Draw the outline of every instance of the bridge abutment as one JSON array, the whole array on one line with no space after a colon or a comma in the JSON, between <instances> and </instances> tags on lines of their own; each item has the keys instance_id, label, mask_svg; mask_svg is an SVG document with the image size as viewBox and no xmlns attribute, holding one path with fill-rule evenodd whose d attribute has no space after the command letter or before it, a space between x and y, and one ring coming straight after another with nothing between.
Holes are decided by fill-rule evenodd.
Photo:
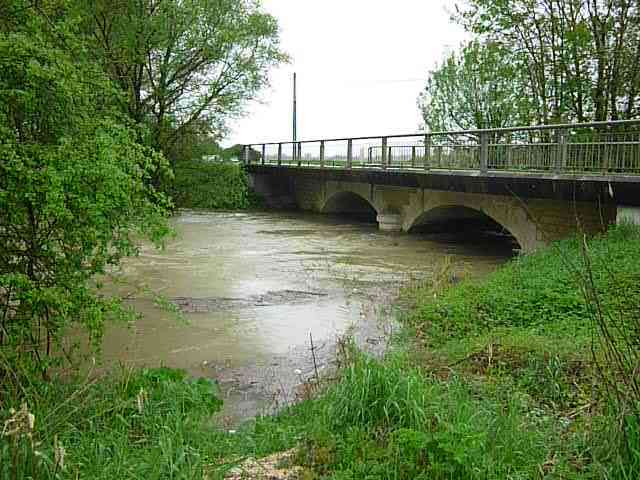
<instances>
[{"instance_id":1,"label":"bridge abutment","mask_svg":"<svg viewBox=\"0 0 640 480\"><path fill-rule=\"evenodd\" d=\"M629 223L637 225L640 225L640 207L637 207L620 205L617 208L616 220L618 224L625 223Z\"/></svg>"}]
</instances>

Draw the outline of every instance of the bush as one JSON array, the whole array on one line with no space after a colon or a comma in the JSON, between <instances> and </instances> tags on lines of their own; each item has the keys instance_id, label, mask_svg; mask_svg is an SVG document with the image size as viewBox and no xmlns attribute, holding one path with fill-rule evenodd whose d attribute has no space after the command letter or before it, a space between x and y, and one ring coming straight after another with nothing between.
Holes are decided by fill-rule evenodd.
<instances>
[{"instance_id":1,"label":"bush","mask_svg":"<svg viewBox=\"0 0 640 480\"><path fill-rule=\"evenodd\" d=\"M236 209L245 209L256 205L258 199L250 192L247 176L242 166L236 163L215 163L192 160L193 161L180 162L175 169L175 179L172 189L172 196L177 207L184 208L223 209L229 210Z\"/></svg>"},{"instance_id":2,"label":"bush","mask_svg":"<svg viewBox=\"0 0 640 480\"><path fill-rule=\"evenodd\" d=\"M136 253L134 239L144 235L159 241L167 231L165 216L167 201L150 186L151 176L165 164L163 157L138 144L135 133L118 121L112 107L118 97L98 65L92 63L71 33L73 20L58 15L52 20L22 8L15 29L0 32L0 151L0 346L0 382L3 368L33 360L39 370L46 371L52 352L64 332L73 325L85 327L96 344L100 338L104 322L109 317L126 315L118 301L98 295L89 281L125 256ZM49 21L57 22L54 34ZM56 48L62 41L66 48Z\"/></svg>"}]
</instances>

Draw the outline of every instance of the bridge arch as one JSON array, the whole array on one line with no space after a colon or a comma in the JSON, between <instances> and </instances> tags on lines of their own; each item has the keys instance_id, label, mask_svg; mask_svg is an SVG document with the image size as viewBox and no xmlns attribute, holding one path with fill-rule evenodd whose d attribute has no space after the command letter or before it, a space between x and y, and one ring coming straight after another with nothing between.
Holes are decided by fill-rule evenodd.
<instances>
[{"instance_id":1,"label":"bridge arch","mask_svg":"<svg viewBox=\"0 0 640 480\"><path fill-rule=\"evenodd\" d=\"M421 211L415 213L405 218L405 231L414 232L430 226L446 225L448 231L461 231L461 229L470 226L511 237L523 251L530 251L536 248L538 243L535 223L528 220L526 212L520 206L492 203L485 205L481 202L466 202L463 195L458 201L428 202ZM456 228L460 224L460 230Z\"/></svg>"},{"instance_id":2,"label":"bridge arch","mask_svg":"<svg viewBox=\"0 0 640 480\"><path fill-rule=\"evenodd\" d=\"M378 210L375 205L360 193L349 190L343 190L334 193L327 198L322 205L321 212L331 214L340 214L355 217L369 221L375 221L378 213Z\"/></svg>"}]
</instances>

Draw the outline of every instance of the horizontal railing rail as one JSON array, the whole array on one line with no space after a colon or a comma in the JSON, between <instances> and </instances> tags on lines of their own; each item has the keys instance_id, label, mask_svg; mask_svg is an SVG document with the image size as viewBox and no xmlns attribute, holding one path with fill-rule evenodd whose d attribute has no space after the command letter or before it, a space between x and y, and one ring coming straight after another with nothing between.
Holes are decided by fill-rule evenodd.
<instances>
[{"instance_id":1,"label":"horizontal railing rail","mask_svg":"<svg viewBox=\"0 0 640 480\"><path fill-rule=\"evenodd\" d=\"M475 170L485 173L492 171L543 171L559 173L592 173L640 175L640 120L624 120L618 121L534 126L477 130L417 133L413 134L323 139L292 142L269 142L243 145L242 161L247 164L350 169L354 168L408 170Z\"/></svg>"}]
</instances>

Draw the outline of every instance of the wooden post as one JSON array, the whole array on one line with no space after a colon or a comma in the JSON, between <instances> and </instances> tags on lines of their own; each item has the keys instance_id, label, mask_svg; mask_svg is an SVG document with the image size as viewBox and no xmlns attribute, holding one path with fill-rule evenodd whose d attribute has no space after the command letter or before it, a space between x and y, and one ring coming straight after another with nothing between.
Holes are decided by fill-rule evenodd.
<instances>
[{"instance_id":1,"label":"wooden post","mask_svg":"<svg viewBox=\"0 0 640 480\"><path fill-rule=\"evenodd\" d=\"M279 143L278 146L278 148L277 163L279 167L282 163L282 143Z\"/></svg>"},{"instance_id":2,"label":"wooden post","mask_svg":"<svg viewBox=\"0 0 640 480\"><path fill-rule=\"evenodd\" d=\"M297 156L296 154L297 160L297 166L301 167L302 157L302 147L301 142L298 142L296 146L294 143L294 150L298 149L297 150Z\"/></svg>"},{"instance_id":3,"label":"wooden post","mask_svg":"<svg viewBox=\"0 0 640 480\"><path fill-rule=\"evenodd\" d=\"M352 167L352 160L353 160L352 156L352 152L353 142L350 138L347 142L347 163L346 168L350 170Z\"/></svg>"},{"instance_id":4,"label":"wooden post","mask_svg":"<svg viewBox=\"0 0 640 480\"><path fill-rule=\"evenodd\" d=\"M262 154L261 163L264 165L266 161L266 146L264 143L262 146Z\"/></svg>"},{"instance_id":5,"label":"wooden post","mask_svg":"<svg viewBox=\"0 0 640 480\"><path fill-rule=\"evenodd\" d=\"M480 134L480 173L487 173L488 169L488 140L489 140L487 131Z\"/></svg>"},{"instance_id":6,"label":"wooden post","mask_svg":"<svg viewBox=\"0 0 640 480\"><path fill-rule=\"evenodd\" d=\"M320 167L323 168L324 168L325 155L325 142L323 139L320 143Z\"/></svg>"},{"instance_id":7,"label":"wooden post","mask_svg":"<svg viewBox=\"0 0 640 480\"><path fill-rule=\"evenodd\" d=\"M387 166L387 144L388 140L387 137L383 137L382 140L382 149L381 168L386 170Z\"/></svg>"},{"instance_id":8,"label":"wooden post","mask_svg":"<svg viewBox=\"0 0 640 480\"><path fill-rule=\"evenodd\" d=\"M425 135L424 140L424 145L425 152L424 150L423 165L424 169L428 170L430 167L431 136L429 135Z\"/></svg>"},{"instance_id":9,"label":"wooden post","mask_svg":"<svg viewBox=\"0 0 640 480\"><path fill-rule=\"evenodd\" d=\"M411 168L415 168L416 160L416 147L415 145L411 147Z\"/></svg>"}]
</instances>

